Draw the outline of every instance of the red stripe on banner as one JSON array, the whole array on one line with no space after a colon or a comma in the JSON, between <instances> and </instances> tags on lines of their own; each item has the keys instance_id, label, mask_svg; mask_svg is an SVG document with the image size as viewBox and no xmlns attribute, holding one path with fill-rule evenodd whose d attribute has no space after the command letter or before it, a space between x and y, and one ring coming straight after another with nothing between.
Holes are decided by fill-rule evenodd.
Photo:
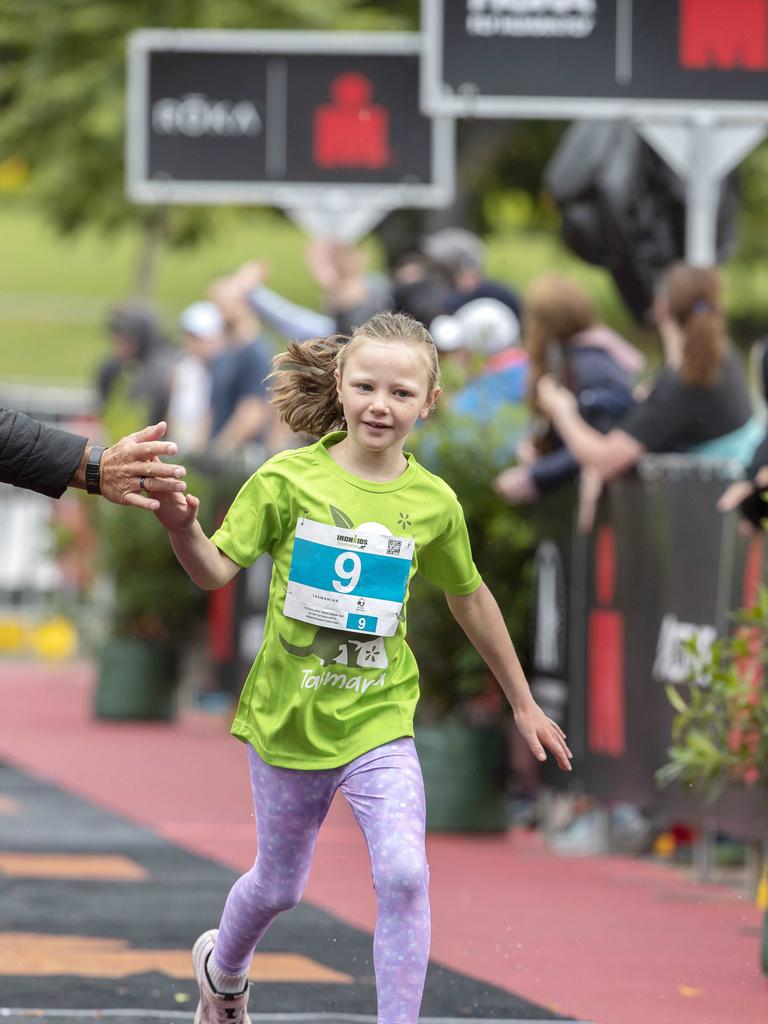
<instances>
[{"instance_id":1,"label":"red stripe on banner","mask_svg":"<svg viewBox=\"0 0 768 1024\"><path fill-rule=\"evenodd\" d=\"M750 607L756 604L763 575L764 537L762 532L754 535L750 541L747 551L744 571L742 596L744 607Z\"/></svg>"},{"instance_id":2,"label":"red stripe on banner","mask_svg":"<svg viewBox=\"0 0 768 1024\"><path fill-rule=\"evenodd\" d=\"M588 673L588 744L591 751L618 757L623 755L626 749L625 731L623 659L624 644L622 616L616 610L595 609L589 615Z\"/></svg>"},{"instance_id":3,"label":"red stripe on banner","mask_svg":"<svg viewBox=\"0 0 768 1024\"><path fill-rule=\"evenodd\" d=\"M614 602L616 585L616 547L614 530L610 525L604 524L599 527L595 545L594 568L594 580L596 602L602 605L609 605Z\"/></svg>"}]
</instances>

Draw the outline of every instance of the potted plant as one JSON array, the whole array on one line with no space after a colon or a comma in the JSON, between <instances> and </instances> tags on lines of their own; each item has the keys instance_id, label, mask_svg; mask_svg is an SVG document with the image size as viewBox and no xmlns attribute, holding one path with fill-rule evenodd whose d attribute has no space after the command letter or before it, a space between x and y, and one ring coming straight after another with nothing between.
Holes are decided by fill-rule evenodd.
<instances>
[{"instance_id":1,"label":"potted plant","mask_svg":"<svg viewBox=\"0 0 768 1024\"><path fill-rule=\"evenodd\" d=\"M113 719L169 719L174 717L180 654L192 631L202 625L206 597L178 566L166 533L150 512L100 501L88 503L97 540L97 561L101 576L107 583L107 634L97 654L97 681L93 708L97 717ZM137 408L121 402L112 402L104 418L105 433L109 441L140 428ZM200 497L203 516L213 505L207 496L211 489L210 479L202 474L187 474L188 489Z\"/></svg>"},{"instance_id":2,"label":"potted plant","mask_svg":"<svg viewBox=\"0 0 768 1024\"><path fill-rule=\"evenodd\" d=\"M463 831L501 831L507 828L505 701L497 683L450 613L443 594L417 575L408 609L408 640L419 664L421 697L417 713L415 733L427 791L427 826L432 830ZM513 460L517 442L525 430L527 415L525 408L509 404L488 423L442 411L411 439L414 452L424 466L440 475L455 490L465 514L474 557L481 575L498 601L519 652L524 645L528 622L530 557L534 543L533 529L522 513L503 502L492 489L493 478Z\"/></svg>"},{"instance_id":3,"label":"potted plant","mask_svg":"<svg viewBox=\"0 0 768 1024\"><path fill-rule=\"evenodd\" d=\"M675 711L668 763L656 773L660 786L676 782L702 793L712 802L717 801L728 787L745 787L758 792L764 801L768 800L768 689L762 680L768 656L768 591L762 589L755 604L735 615L736 631L729 637L718 641L707 655L700 654L693 641L690 650L697 662L697 677L705 682L689 684L685 698L678 687L667 686L667 696ZM768 908L765 908L762 935L761 965L764 973L768 974ZM761 888L765 888L768 865L768 818L767 814L764 820L763 862L764 870Z\"/></svg>"}]
</instances>

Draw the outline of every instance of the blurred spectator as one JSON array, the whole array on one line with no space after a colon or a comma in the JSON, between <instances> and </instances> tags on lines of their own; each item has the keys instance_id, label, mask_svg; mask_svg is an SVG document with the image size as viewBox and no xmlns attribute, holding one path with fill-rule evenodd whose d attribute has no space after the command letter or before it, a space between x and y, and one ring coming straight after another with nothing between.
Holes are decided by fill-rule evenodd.
<instances>
[{"instance_id":1,"label":"blurred spectator","mask_svg":"<svg viewBox=\"0 0 768 1024\"><path fill-rule=\"evenodd\" d=\"M394 262L391 272L393 288L393 307L395 311L406 313L428 327L444 309L451 291L447 275L437 264L422 253L415 251L410 251L403 254Z\"/></svg>"},{"instance_id":2,"label":"blurred spectator","mask_svg":"<svg viewBox=\"0 0 768 1024\"><path fill-rule=\"evenodd\" d=\"M221 454L233 454L250 442L266 443L272 425L273 411L268 399L266 379L271 369L271 348L261 334L261 325L235 275L215 279L210 288L210 297L223 318L225 334L221 340L210 338L208 344L216 346L215 353L208 363L211 381L209 435L213 449Z\"/></svg>"},{"instance_id":3,"label":"blurred spectator","mask_svg":"<svg viewBox=\"0 0 768 1024\"><path fill-rule=\"evenodd\" d=\"M459 358L463 373L471 378L448 402L451 411L469 415L482 422L492 419L500 406L505 403L519 403L525 396L528 365L527 355L519 346L520 328L518 319L508 306L494 299L475 299L463 306L453 315L442 314L431 322L430 331L439 352L453 359ZM479 357L480 365L477 372L473 373L472 359Z\"/></svg>"},{"instance_id":4,"label":"blurred spectator","mask_svg":"<svg viewBox=\"0 0 768 1024\"><path fill-rule=\"evenodd\" d=\"M736 481L729 486L718 501L718 509L724 513L737 508L746 523L757 529L765 529L768 521L768 502L765 497L768 487L768 433L766 433L754 452L753 458L745 470L745 479Z\"/></svg>"},{"instance_id":5,"label":"blurred spectator","mask_svg":"<svg viewBox=\"0 0 768 1024\"><path fill-rule=\"evenodd\" d=\"M738 508L745 522L755 528L765 529L768 518L768 502L765 497L768 486L768 432L765 432L745 470L745 478L730 485L721 497L718 503L719 510L725 512ZM759 341L752 349L753 366L761 392L760 396L763 406L768 398L768 344Z\"/></svg>"},{"instance_id":6,"label":"blurred spectator","mask_svg":"<svg viewBox=\"0 0 768 1024\"><path fill-rule=\"evenodd\" d=\"M120 395L129 402L141 406L140 419L152 422L164 420L167 414L172 366L177 357L177 351L163 338L157 318L152 311L141 305L127 304L111 309L106 322L112 344L112 354L99 368L96 381L97 393L102 413L110 400Z\"/></svg>"},{"instance_id":7,"label":"blurred spectator","mask_svg":"<svg viewBox=\"0 0 768 1024\"><path fill-rule=\"evenodd\" d=\"M290 301L264 285L269 270L264 262L252 261L243 265L233 278L255 313L268 325L285 337L299 342L336 333L347 334L377 312L392 308L392 291L385 275L368 273L367 256L362 248L328 240L316 239L309 243L306 254L308 266L323 292L324 312L318 312Z\"/></svg>"},{"instance_id":8,"label":"blurred spectator","mask_svg":"<svg viewBox=\"0 0 768 1024\"><path fill-rule=\"evenodd\" d=\"M322 288L327 311L334 321L336 333L351 334L353 329L377 313L392 308L392 292L390 284L385 275L369 272L367 254L361 247L323 239L313 239L307 247L307 263L315 279Z\"/></svg>"},{"instance_id":9,"label":"blurred spectator","mask_svg":"<svg viewBox=\"0 0 768 1024\"><path fill-rule=\"evenodd\" d=\"M208 365L225 348L225 326L222 314L214 303L207 301L198 301L185 308L178 319L181 330L182 355L173 368L168 413L169 434L184 452L197 452L205 447L210 433L211 379Z\"/></svg>"},{"instance_id":10,"label":"blurred spectator","mask_svg":"<svg viewBox=\"0 0 768 1024\"><path fill-rule=\"evenodd\" d=\"M524 341L531 360L529 394L534 414L534 432L532 437L521 444L518 455L521 464L506 470L497 477L494 486L498 493L512 504L530 503L576 476L580 465L564 443L549 419L542 415L536 397L537 384L549 372L572 396L584 421L601 433L609 431L634 404L632 391L635 378L645 364L642 354L613 330L599 323L596 310L587 292L571 278L555 273L548 273L535 278L525 293Z\"/></svg>"},{"instance_id":11,"label":"blurred spectator","mask_svg":"<svg viewBox=\"0 0 768 1024\"><path fill-rule=\"evenodd\" d=\"M573 394L549 373L538 379L537 401L582 466L590 467L606 480L632 467L647 452L689 452L707 457L735 458L748 463L760 435L760 426L752 417L751 403L741 362L729 343L722 303L718 269L676 263L665 272L653 310L663 346L665 365L648 396L604 436L585 421Z\"/></svg>"},{"instance_id":12,"label":"blurred spectator","mask_svg":"<svg viewBox=\"0 0 768 1024\"><path fill-rule=\"evenodd\" d=\"M441 267L447 274L451 289L443 304L443 312L451 314L467 303L479 298L492 298L507 305L520 321L521 315L521 304L518 295L505 285L487 278L485 272L485 248L481 240L473 233L459 228L447 228L428 235L422 241L422 252Z\"/></svg>"}]
</instances>

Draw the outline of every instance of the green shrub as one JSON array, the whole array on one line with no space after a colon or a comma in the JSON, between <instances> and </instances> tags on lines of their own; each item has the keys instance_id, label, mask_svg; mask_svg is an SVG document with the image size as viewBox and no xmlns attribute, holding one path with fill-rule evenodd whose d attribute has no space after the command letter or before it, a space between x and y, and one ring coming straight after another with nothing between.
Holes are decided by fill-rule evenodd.
<instances>
[{"instance_id":1,"label":"green shrub","mask_svg":"<svg viewBox=\"0 0 768 1024\"><path fill-rule=\"evenodd\" d=\"M454 489L464 510L475 562L484 580L498 602L519 652L524 645L529 604L530 561L535 535L525 513L504 503L491 488L493 478L513 461L510 455L526 428L528 415L525 407L509 405L488 424L480 424L470 418L441 411L432 422L409 439L409 445L421 463L440 476ZM443 593L416 575L408 608L408 641L419 663L422 698L419 713L423 720L443 717L486 688L489 671L450 613Z\"/></svg>"},{"instance_id":2,"label":"green shrub","mask_svg":"<svg viewBox=\"0 0 768 1024\"><path fill-rule=\"evenodd\" d=\"M668 698L676 712L669 751L669 762L657 772L657 782L663 786L675 781L700 791L714 801L728 785L741 785L760 788L764 797L768 797L768 690L761 678L767 660L766 645L768 638L768 592L763 588L755 605L735 615L736 630L732 636L719 641L703 656L693 641L690 650L697 662L696 676L705 683L692 682L683 690L673 686L667 686Z\"/></svg>"}]
</instances>

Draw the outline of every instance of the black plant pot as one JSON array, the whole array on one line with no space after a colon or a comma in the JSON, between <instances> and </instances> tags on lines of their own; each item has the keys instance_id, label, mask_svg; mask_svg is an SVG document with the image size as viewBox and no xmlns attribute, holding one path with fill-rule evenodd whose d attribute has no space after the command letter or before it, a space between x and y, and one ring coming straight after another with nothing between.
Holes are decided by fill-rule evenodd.
<instances>
[{"instance_id":1,"label":"black plant pot","mask_svg":"<svg viewBox=\"0 0 768 1024\"><path fill-rule=\"evenodd\" d=\"M130 637L111 637L101 651L98 663L98 675L94 703L94 714L101 719L136 720L172 720L176 714L177 660L175 651L167 645Z\"/></svg>"},{"instance_id":2,"label":"black plant pot","mask_svg":"<svg viewBox=\"0 0 768 1024\"><path fill-rule=\"evenodd\" d=\"M496 726L480 728L469 726L456 716L434 724L416 726L415 739L424 777L427 807L427 829L431 831L465 831L498 832L506 831L508 823L505 789L506 746L503 730Z\"/></svg>"}]
</instances>

